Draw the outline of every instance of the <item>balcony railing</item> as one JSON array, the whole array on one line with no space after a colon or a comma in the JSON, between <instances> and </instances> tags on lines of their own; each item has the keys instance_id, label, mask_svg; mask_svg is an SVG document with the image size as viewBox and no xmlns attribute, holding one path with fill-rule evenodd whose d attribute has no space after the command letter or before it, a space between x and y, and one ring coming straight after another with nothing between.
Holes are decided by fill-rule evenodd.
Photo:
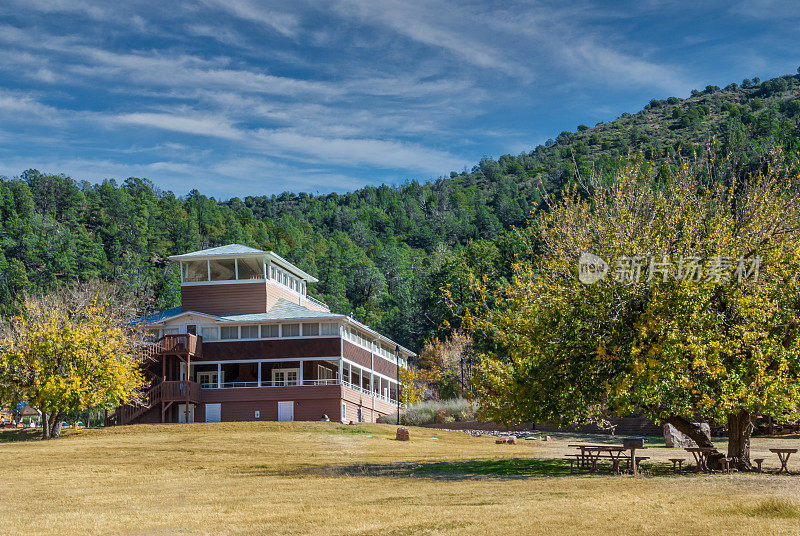
<instances>
[{"instance_id":1,"label":"balcony railing","mask_svg":"<svg viewBox=\"0 0 800 536\"><path fill-rule=\"evenodd\" d=\"M307 300L328 312L330 311L329 306L325 303L312 297L308 295L304 296Z\"/></svg>"},{"instance_id":2,"label":"balcony railing","mask_svg":"<svg viewBox=\"0 0 800 536\"><path fill-rule=\"evenodd\" d=\"M283 387L340 385L344 386L380 400L393 404L397 404L397 400L352 383L335 379L305 379L301 381L297 380L275 381L266 381L222 382L218 384L217 382L205 382L199 384L202 389L219 389L242 388L260 388Z\"/></svg>"},{"instance_id":3,"label":"balcony railing","mask_svg":"<svg viewBox=\"0 0 800 536\"><path fill-rule=\"evenodd\" d=\"M367 388L362 387L356 384L351 383L346 381L342 381L343 385L349 388L373 397L393 404L397 404L397 400L381 394L377 392L371 391Z\"/></svg>"},{"instance_id":4,"label":"balcony railing","mask_svg":"<svg viewBox=\"0 0 800 536\"><path fill-rule=\"evenodd\" d=\"M188 399L190 403L199 403L201 399L201 387L198 383L191 381L164 381L159 384L161 391L161 400L166 401L180 402Z\"/></svg>"},{"instance_id":5,"label":"balcony railing","mask_svg":"<svg viewBox=\"0 0 800 536\"><path fill-rule=\"evenodd\" d=\"M202 355L202 337L191 334L168 334L153 342L144 346L142 350L142 355L146 358L157 356L179 354L184 355L186 354L198 357Z\"/></svg>"}]
</instances>

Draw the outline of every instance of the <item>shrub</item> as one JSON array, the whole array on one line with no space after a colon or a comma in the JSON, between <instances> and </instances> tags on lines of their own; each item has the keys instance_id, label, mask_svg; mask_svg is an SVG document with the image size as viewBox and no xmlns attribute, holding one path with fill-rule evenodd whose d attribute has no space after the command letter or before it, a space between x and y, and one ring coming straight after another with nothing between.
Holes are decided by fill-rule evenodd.
<instances>
[{"instance_id":1,"label":"shrub","mask_svg":"<svg viewBox=\"0 0 800 536\"><path fill-rule=\"evenodd\" d=\"M477 409L476 405L464 399L453 399L440 401L426 401L411 405L401 412L401 420L403 424L415 426L423 425L475 420ZM396 414L389 414L378 419L378 423L396 424Z\"/></svg>"}]
</instances>

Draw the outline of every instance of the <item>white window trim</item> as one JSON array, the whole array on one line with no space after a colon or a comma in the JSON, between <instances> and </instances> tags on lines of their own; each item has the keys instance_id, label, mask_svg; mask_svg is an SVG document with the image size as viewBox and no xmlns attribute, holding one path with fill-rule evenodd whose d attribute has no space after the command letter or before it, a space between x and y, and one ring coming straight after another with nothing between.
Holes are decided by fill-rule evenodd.
<instances>
[{"instance_id":1,"label":"white window trim","mask_svg":"<svg viewBox=\"0 0 800 536\"><path fill-rule=\"evenodd\" d=\"M296 379L294 384L289 383L290 380L285 380L282 386L297 386L301 385L300 368L273 368L271 372L271 382L274 387L276 382L275 377L277 373L285 373L296 372Z\"/></svg>"}]
</instances>

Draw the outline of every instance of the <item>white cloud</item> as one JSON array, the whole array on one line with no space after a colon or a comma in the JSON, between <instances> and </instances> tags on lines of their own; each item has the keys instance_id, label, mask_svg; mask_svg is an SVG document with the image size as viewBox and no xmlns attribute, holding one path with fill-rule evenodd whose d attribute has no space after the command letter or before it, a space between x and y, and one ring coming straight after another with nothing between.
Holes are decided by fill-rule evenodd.
<instances>
[{"instance_id":1,"label":"white cloud","mask_svg":"<svg viewBox=\"0 0 800 536\"><path fill-rule=\"evenodd\" d=\"M289 130L270 131L263 130L256 132L257 138L265 142L264 150L278 151L272 154L292 154L310 158L314 161L353 166L366 165L387 169L399 169L419 171L435 174L442 174L465 164L465 160L445 151L440 151L411 143L371 139L328 138L300 133Z\"/></svg>"},{"instance_id":2,"label":"white cloud","mask_svg":"<svg viewBox=\"0 0 800 536\"><path fill-rule=\"evenodd\" d=\"M118 122L137 125L183 133L227 139L239 139L243 136L242 132L236 129L223 118L217 117L193 117L163 113L131 113L119 115L113 118Z\"/></svg>"},{"instance_id":3,"label":"white cloud","mask_svg":"<svg viewBox=\"0 0 800 536\"><path fill-rule=\"evenodd\" d=\"M334 7L340 14L358 18L362 24L381 24L414 41L442 49L454 54L461 60L477 66L514 74L517 66L510 65L505 54L489 40L476 40L473 32L469 31L467 22L480 16L476 13L471 13L468 5L461 3L457 7L437 0L431 0L422 5L396 0L353 0L344 2L337 2ZM456 18L449 23L443 23L442 19Z\"/></svg>"},{"instance_id":4,"label":"white cloud","mask_svg":"<svg viewBox=\"0 0 800 536\"><path fill-rule=\"evenodd\" d=\"M232 14L241 19L267 27L287 37L295 37L299 30L299 19L294 15L285 11L285 8L273 9L267 9L262 2L252 2L248 0L204 0L205 4Z\"/></svg>"}]
</instances>

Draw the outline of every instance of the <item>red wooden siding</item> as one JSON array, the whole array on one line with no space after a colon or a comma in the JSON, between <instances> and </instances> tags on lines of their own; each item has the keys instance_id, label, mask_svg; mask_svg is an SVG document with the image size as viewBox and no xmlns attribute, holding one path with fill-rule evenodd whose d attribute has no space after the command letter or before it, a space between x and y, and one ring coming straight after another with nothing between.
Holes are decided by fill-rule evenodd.
<instances>
[{"instance_id":1,"label":"red wooden siding","mask_svg":"<svg viewBox=\"0 0 800 536\"><path fill-rule=\"evenodd\" d=\"M347 359L359 365L368 369L374 366L374 371L391 378L395 378L397 374L396 364L378 355L374 355L374 362L371 352L353 344L345 340L343 343L343 356Z\"/></svg>"},{"instance_id":2,"label":"red wooden siding","mask_svg":"<svg viewBox=\"0 0 800 536\"><path fill-rule=\"evenodd\" d=\"M342 387L338 385L329 386L264 388L230 389L211 389L203 390L203 403L221 403L221 421L245 421L258 420L277 421L277 401L294 401L294 420L318 421L324 413L332 420L337 420L340 411L339 407L341 399ZM205 421L204 407L197 407L194 418L199 422ZM260 411L260 417L255 419L255 410Z\"/></svg>"},{"instance_id":3,"label":"red wooden siding","mask_svg":"<svg viewBox=\"0 0 800 536\"><path fill-rule=\"evenodd\" d=\"M375 354L374 361L374 371L384 375L391 378L396 379L397 373L397 366L396 364L381 357Z\"/></svg>"},{"instance_id":4,"label":"red wooden siding","mask_svg":"<svg viewBox=\"0 0 800 536\"><path fill-rule=\"evenodd\" d=\"M316 357L339 357L340 351L340 338L304 338L302 339L283 339L248 341L213 342L204 342L202 359L193 360L193 362L250 359Z\"/></svg>"},{"instance_id":5,"label":"red wooden siding","mask_svg":"<svg viewBox=\"0 0 800 536\"><path fill-rule=\"evenodd\" d=\"M359 365L367 368L371 368L371 354L370 352L355 345L345 340L342 346L343 357Z\"/></svg>"},{"instance_id":6,"label":"red wooden siding","mask_svg":"<svg viewBox=\"0 0 800 536\"><path fill-rule=\"evenodd\" d=\"M231 314L263 313L267 311L267 288L265 282L248 283L238 282L234 284L220 284L182 285L181 290L181 295L183 311L194 311L220 315Z\"/></svg>"},{"instance_id":7,"label":"red wooden siding","mask_svg":"<svg viewBox=\"0 0 800 536\"><path fill-rule=\"evenodd\" d=\"M396 411L396 406L374 398L370 396L343 386L343 400L347 408L346 412L345 422L357 422L357 408L362 407L362 422L374 422L379 417Z\"/></svg>"}]
</instances>

